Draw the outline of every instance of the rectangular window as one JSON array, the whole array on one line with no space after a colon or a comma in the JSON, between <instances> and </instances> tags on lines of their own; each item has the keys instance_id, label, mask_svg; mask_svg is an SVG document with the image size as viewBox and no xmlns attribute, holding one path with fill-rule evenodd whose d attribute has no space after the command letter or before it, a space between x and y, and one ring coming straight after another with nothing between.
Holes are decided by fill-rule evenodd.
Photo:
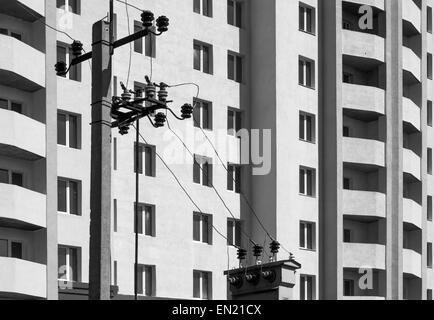
<instances>
[{"instance_id":1,"label":"rectangular window","mask_svg":"<svg viewBox=\"0 0 434 320\"><path fill-rule=\"evenodd\" d=\"M428 6L427 7L427 31L428 33L432 33L433 16L432 11L432 7Z\"/></svg>"},{"instance_id":2,"label":"rectangular window","mask_svg":"<svg viewBox=\"0 0 434 320\"><path fill-rule=\"evenodd\" d=\"M147 296L152 297L150 296L155 296L155 266L145 265L139 265L137 277L137 280L138 294Z\"/></svg>"},{"instance_id":3,"label":"rectangular window","mask_svg":"<svg viewBox=\"0 0 434 320\"><path fill-rule=\"evenodd\" d=\"M212 103L210 102L198 99L194 99L193 103L194 105L193 118L194 126L198 128L201 128L205 130L212 130L212 125L213 121L212 116Z\"/></svg>"},{"instance_id":4,"label":"rectangular window","mask_svg":"<svg viewBox=\"0 0 434 320\"><path fill-rule=\"evenodd\" d=\"M72 52L69 45L63 44L58 42L57 45L57 61L62 61L68 64L70 64L74 57L73 58ZM71 67L68 74L69 74L69 79L72 80L81 82L81 64L78 64ZM61 76L66 78L66 75Z\"/></svg>"},{"instance_id":5,"label":"rectangular window","mask_svg":"<svg viewBox=\"0 0 434 320\"><path fill-rule=\"evenodd\" d=\"M299 84L306 87L311 88L315 88L315 66L314 61L307 58L301 57L299 57Z\"/></svg>"},{"instance_id":6,"label":"rectangular window","mask_svg":"<svg viewBox=\"0 0 434 320\"><path fill-rule=\"evenodd\" d=\"M117 262L116 259L113 263L113 285L116 286L118 285L118 281L117 279L118 271Z\"/></svg>"},{"instance_id":7,"label":"rectangular window","mask_svg":"<svg viewBox=\"0 0 434 320\"><path fill-rule=\"evenodd\" d=\"M228 0L227 3L227 14L228 24L241 28L242 26L242 7L243 5L241 1L237 0Z\"/></svg>"},{"instance_id":8,"label":"rectangular window","mask_svg":"<svg viewBox=\"0 0 434 320\"><path fill-rule=\"evenodd\" d=\"M354 280L344 279L344 296L354 296Z\"/></svg>"},{"instance_id":9,"label":"rectangular window","mask_svg":"<svg viewBox=\"0 0 434 320\"><path fill-rule=\"evenodd\" d=\"M433 248L432 243L427 243L427 266L428 268L432 268L433 266L433 259L432 261L433 255Z\"/></svg>"},{"instance_id":10,"label":"rectangular window","mask_svg":"<svg viewBox=\"0 0 434 320\"><path fill-rule=\"evenodd\" d=\"M23 245L21 242L6 240L8 239L0 239L0 257L8 257L18 259L23 259L24 254L23 253Z\"/></svg>"},{"instance_id":11,"label":"rectangular window","mask_svg":"<svg viewBox=\"0 0 434 320\"><path fill-rule=\"evenodd\" d=\"M227 190L232 191L236 193L241 193L241 180L242 168L240 165L228 164L227 169Z\"/></svg>"},{"instance_id":12,"label":"rectangular window","mask_svg":"<svg viewBox=\"0 0 434 320\"><path fill-rule=\"evenodd\" d=\"M350 178L348 178L344 177L343 182L343 189L346 190L351 190L352 188L352 182Z\"/></svg>"},{"instance_id":13,"label":"rectangular window","mask_svg":"<svg viewBox=\"0 0 434 320\"><path fill-rule=\"evenodd\" d=\"M75 282L80 282L80 277L79 279L81 260L80 253L78 248L75 248L63 246L58 246L58 279L62 281Z\"/></svg>"},{"instance_id":14,"label":"rectangular window","mask_svg":"<svg viewBox=\"0 0 434 320\"><path fill-rule=\"evenodd\" d=\"M233 53L228 52L228 79L233 80L239 83L243 82L243 59L240 55Z\"/></svg>"},{"instance_id":15,"label":"rectangular window","mask_svg":"<svg viewBox=\"0 0 434 320\"><path fill-rule=\"evenodd\" d=\"M81 182L62 178L58 178L58 211L61 212L72 215L81 215Z\"/></svg>"},{"instance_id":16,"label":"rectangular window","mask_svg":"<svg viewBox=\"0 0 434 320\"><path fill-rule=\"evenodd\" d=\"M57 0L57 8L79 15L80 13L81 5L80 0Z\"/></svg>"},{"instance_id":17,"label":"rectangular window","mask_svg":"<svg viewBox=\"0 0 434 320\"><path fill-rule=\"evenodd\" d=\"M194 51L194 69L208 74L212 74L213 72L212 61L212 54L213 50L211 45L202 43L197 41L194 41L193 47Z\"/></svg>"},{"instance_id":18,"label":"rectangular window","mask_svg":"<svg viewBox=\"0 0 434 320\"><path fill-rule=\"evenodd\" d=\"M427 104L427 125L431 127L433 126L433 106L432 101L428 101Z\"/></svg>"},{"instance_id":19,"label":"rectangular window","mask_svg":"<svg viewBox=\"0 0 434 320\"><path fill-rule=\"evenodd\" d=\"M428 174L432 175L433 173L432 169L433 165L432 149L430 148L428 148L427 153L427 170Z\"/></svg>"},{"instance_id":20,"label":"rectangular window","mask_svg":"<svg viewBox=\"0 0 434 320\"><path fill-rule=\"evenodd\" d=\"M138 219L138 223L137 225L138 229L138 233L147 236L151 237L155 237L156 232L155 231L155 207L154 205L144 204L139 204ZM134 216L136 216L136 212L134 212Z\"/></svg>"},{"instance_id":21,"label":"rectangular window","mask_svg":"<svg viewBox=\"0 0 434 320\"><path fill-rule=\"evenodd\" d=\"M118 221L117 216L117 199L113 199L113 226L114 232L117 232L117 219Z\"/></svg>"},{"instance_id":22,"label":"rectangular window","mask_svg":"<svg viewBox=\"0 0 434 320\"><path fill-rule=\"evenodd\" d=\"M2 239L0 239L0 257L8 257L8 240Z\"/></svg>"},{"instance_id":23,"label":"rectangular window","mask_svg":"<svg viewBox=\"0 0 434 320\"><path fill-rule=\"evenodd\" d=\"M211 17L212 17L212 10L213 5L212 0L193 0L193 11L196 13L201 14L201 12L204 16Z\"/></svg>"},{"instance_id":24,"label":"rectangular window","mask_svg":"<svg viewBox=\"0 0 434 320\"><path fill-rule=\"evenodd\" d=\"M205 243L211 245L212 243L212 216L207 214L203 214L195 212L194 214L193 212L193 240L199 242Z\"/></svg>"},{"instance_id":25,"label":"rectangular window","mask_svg":"<svg viewBox=\"0 0 434 320\"><path fill-rule=\"evenodd\" d=\"M194 270L193 273L193 298L208 300L213 299L211 298L212 288L212 274L209 272L198 271Z\"/></svg>"},{"instance_id":26,"label":"rectangular window","mask_svg":"<svg viewBox=\"0 0 434 320\"><path fill-rule=\"evenodd\" d=\"M427 56L427 73L428 79L432 80L433 78L433 57L431 53L428 53Z\"/></svg>"},{"instance_id":27,"label":"rectangular window","mask_svg":"<svg viewBox=\"0 0 434 320\"><path fill-rule=\"evenodd\" d=\"M156 58L156 37L154 34L150 33L145 37L145 56L149 57ZM150 29L155 32L155 28L154 27Z\"/></svg>"},{"instance_id":28,"label":"rectangular window","mask_svg":"<svg viewBox=\"0 0 434 320\"><path fill-rule=\"evenodd\" d=\"M433 198L432 196L428 196L427 201L427 220L429 221L433 221Z\"/></svg>"},{"instance_id":29,"label":"rectangular window","mask_svg":"<svg viewBox=\"0 0 434 320\"><path fill-rule=\"evenodd\" d=\"M75 115L61 111L59 111L57 118L58 140L58 144L74 149L80 149L80 138L81 116Z\"/></svg>"},{"instance_id":30,"label":"rectangular window","mask_svg":"<svg viewBox=\"0 0 434 320\"><path fill-rule=\"evenodd\" d=\"M311 143L315 142L315 116L302 112L300 112L299 119L299 135L300 140L307 142L311 142Z\"/></svg>"},{"instance_id":31,"label":"rectangular window","mask_svg":"<svg viewBox=\"0 0 434 320\"><path fill-rule=\"evenodd\" d=\"M314 197L315 195L316 177L316 173L315 169L300 167L299 174L299 193L302 195Z\"/></svg>"},{"instance_id":32,"label":"rectangular window","mask_svg":"<svg viewBox=\"0 0 434 320\"><path fill-rule=\"evenodd\" d=\"M113 139L113 170L116 171L117 171L117 139L115 136Z\"/></svg>"},{"instance_id":33,"label":"rectangular window","mask_svg":"<svg viewBox=\"0 0 434 320\"><path fill-rule=\"evenodd\" d=\"M316 17L315 16L315 9L311 7L304 4L300 3L299 8L299 30L305 32L314 34L316 29L315 22Z\"/></svg>"},{"instance_id":34,"label":"rectangular window","mask_svg":"<svg viewBox=\"0 0 434 320\"><path fill-rule=\"evenodd\" d=\"M299 233L300 239L300 248L305 249L311 250L315 250L315 243L316 239L315 230L315 223L307 222L300 222L300 235Z\"/></svg>"},{"instance_id":35,"label":"rectangular window","mask_svg":"<svg viewBox=\"0 0 434 320\"><path fill-rule=\"evenodd\" d=\"M22 173L17 172L4 169L0 169L0 183L16 185L15 186L23 187L24 185L24 178Z\"/></svg>"},{"instance_id":36,"label":"rectangular window","mask_svg":"<svg viewBox=\"0 0 434 320\"><path fill-rule=\"evenodd\" d=\"M344 229L344 232L343 237L344 243L351 243L351 230L349 229Z\"/></svg>"},{"instance_id":37,"label":"rectangular window","mask_svg":"<svg viewBox=\"0 0 434 320\"><path fill-rule=\"evenodd\" d=\"M143 38L139 38L134 41L134 52L142 54L143 52ZM143 29L142 24L142 23L138 21L134 21L134 33L136 33L142 30Z\"/></svg>"},{"instance_id":38,"label":"rectangular window","mask_svg":"<svg viewBox=\"0 0 434 320\"><path fill-rule=\"evenodd\" d=\"M433 293L432 289L427 289L427 299L428 301L432 301L433 299Z\"/></svg>"},{"instance_id":39,"label":"rectangular window","mask_svg":"<svg viewBox=\"0 0 434 320\"><path fill-rule=\"evenodd\" d=\"M227 222L227 240L228 238L227 244L231 246L235 245L236 246L241 246L241 234L242 222L239 220L232 219L228 219Z\"/></svg>"},{"instance_id":40,"label":"rectangular window","mask_svg":"<svg viewBox=\"0 0 434 320\"><path fill-rule=\"evenodd\" d=\"M0 109L3 109L13 111L22 114L23 112L23 107L22 103L12 101L5 99L0 98Z\"/></svg>"},{"instance_id":41,"label":"rectangular window","mask_svg":"<svg viewBox=\"0 0 434 320\"><path fill-rule=\"evenodd\" d=\"M213 186L212 182L213 180L212 175L213 171L212 164L212 159L205 157L197 155L194 156L193 173L193 182L205 186L211 187Z\"/></svg>"},{"instance_id":42,"label":"rectangular window","mask_svg":"<svg viewBox=\"0 0 434 320\"><path fill-rule=\"evenodd\" d=\"M315 276L307 275L300 275L300 300L315 300L316 296L315 289Z\"/></svg>"},{"instance_id":43,"label":"rectangular window","mask_svg":"<svg viewBox=\"0 0 434 320\"><path fill-rule=\"evenodd\" d=\"M139 158L138 169L140 174L144 174L148 177L156 177L156 148L155 146L140 144L139 147ZM136 148L134 145L134 173L137 169L136 158Z\"/></svg>"},{"instance_id":44,"label":"rectangular window","mask_svg":"<svg viewBox=\"0 0 434 320\"><path fill-rule=\"evenodd\" d=\"M242 112L231 108L228 108L227 124L228 134L232 136L236 136L238 132L242 129Z\"/></svg>"}]
</instances>

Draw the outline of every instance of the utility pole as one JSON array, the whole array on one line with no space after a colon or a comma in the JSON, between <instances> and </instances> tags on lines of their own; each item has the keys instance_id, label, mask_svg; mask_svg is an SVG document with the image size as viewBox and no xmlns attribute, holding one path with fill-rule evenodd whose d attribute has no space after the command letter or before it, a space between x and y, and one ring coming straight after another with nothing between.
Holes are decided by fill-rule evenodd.
<instances>
[{"instance_id":1,"label":"utility pole","mask_svg":"<svg viewBox=\"0 0 434 320\"><path fill-rule=\"evenodd\" d=\"M111 258L110 237L111 229L111 146L111 88L112 72L111 39L110 24L105 21L98 21L93 25L92 62L92 118L91 141L91 207L90 240L89 283L89 300L110 300Z\"/></svg>"}]
</instances>

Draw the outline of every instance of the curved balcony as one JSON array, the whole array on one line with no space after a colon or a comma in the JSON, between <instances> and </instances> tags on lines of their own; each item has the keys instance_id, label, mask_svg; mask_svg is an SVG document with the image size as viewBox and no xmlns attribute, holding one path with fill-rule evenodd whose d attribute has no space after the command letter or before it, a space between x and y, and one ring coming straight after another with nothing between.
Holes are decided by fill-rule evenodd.
<instances>
[{"instance_id":1,"label":"curved balcony","mask_svg":"<svg viewBox=\"0 0 434 320\"><path fill-rule=\"evenodd\" d=\"M42 194L14 185L4 184L0 183L0 206L1 210L0 215L0 227L14 228L33 231L46 227L46 196Z\"/></svg>"},{"instance_id":2,"label":"curved balcony","mask_svg":"<svg viewBox=\"0 0 434 320\"><path fill-rule=\"evenodd\" d=\"M403 121L411 125L420 132L421 116L421 112L420 108L410 99L405 97L403 99Z\"/></svg>"},{"instance_id":3,"label":"curved balcony","mask_svg":"<svg viewBox=\"0 0 434 320\"><path fill-rule=\"evenodd\" d=\"M346 268L357 269L365 267L380 270L385 270L386 264L385 247L384 245L374 244L348 243L343 243L343 267Z\"/></svg>"},{"instance_id":4,"label":"curved balcony","mask_svg":"<svg viewBox=\"0 0 434 320\"><path fill-rule=\"evenodd\" d=\"M402 16L403 20L407 22L411 25L413 33L415 32L420 33L421 33L421 18L422 14L420 8L415 4L413 0L405 0L407 1L402 1Z\"/></svg>"},{"instance_id":5,"label":"curved balcony","mask_svg":"<svg viewBox=\"0 0 434 320\"><path fill-rule=\"evenodd\" d=\"M356 4L360 6L361 5L366 5L377 8L378 9L382 11L384 11L384 0L346 0L346 2L348 2Z\"/></svg>"},{"instance_id":6,"label":"curved balcony","mask_svg":"<svg viewBox=\"0 0 434 320\"><path fill-rule=\"evenodd\" d=\"M0 257L0 297L11 298L46 298L46 266L41 264L19 259Z\"/></svg>"},{"instance_id":7,"label":"curved balcony","mask_svg":"<svg viewBox=\"0 0 434 320\"><path fill-rule=\"evenodd\" d=\"M414 78L416 80L421 83L421 60L412 50L407 47L403 46L403 68L404 70L409 72Z\"/></svg>"},{"instance_id":8,"label":"curved balcony","mask_svg":"<svg viewBox=\"0 0 434 320\"><path fill-rule=\"evenodd\" d=\"M381 114L385 114L385 90L375 87L359 85L343 83L343 87L342 91L343 97L343 107L349 109L371 112Z\"/></svg>"},{"instance_id":9,"label":"curved balcony","mask_svg":"<svg viewBox=\"0 0 434 320\"><path fill-rule=\"evenodd\" d=\"M0 109L0 136L0 154L12 157L16 157L28 160L36 160L45 157L46 151L45 128L44 124L16 112Z\"/></svg>"},{"instance_id":10,"label":"curved balcony","mask_svg":"<svg viewBox=\"0 0 434 320\"><path fill-rule=\"evenodd\" d=\"M28 22L33 22L42 17L45 16L45 4L44 0L2 0L2 3L0 7L0 13L12 16ZM25 6L27 8L23 8L20 4Z\"/></svg>"},{"instance_id":11,"label":"curved balcony","mask_svg":"<svg viewBox=\"0 0 434 320\"><path fill-rule=\"evenodd\" d=\"M411 150L404 148L403 151L403 171L411 175L415 178L420 181L421 179L421 158Z\"/></svg>"},{"instance_id":12,"label":"curved balcony","mask_svg":"<svg viewBox=\"0 0 434 320\"><path fill-rule=\"evenodd\" d=\"M385 54L384 50L385 46L385 40L381 37L371 34L347 30L343 30L343 54L346 55L360 57L366 59L374 60L380 62L385 62Z\"/></svg>"},{"instance_id":13,"label":"curved balcony","mask_svg":"<svg viewBox=\"0 0 434 320\"><path fill-rule=\"evenodd\" d=\"M381 141L365 139L353 138L343 138L343 161L347 163L360 164L365 164L378 167L385 167L385 144Z\"/></svg>"},{"instance_id":14,"label":"curved balcony","mask_svg":"<svg viewBox=\"0 0 434 320\"><path fill-rule=\"evenodd\" d=\"M45 87L45 54L22 42L12 37L4 35L0 35L0 84L32 92Z\"/></svg>"},{"instance_id":15,"label":"curved balcony","mask_svg":"<svg viewBox=\"0 0 434 320\"><path fill-rule=\"evenodd\" d=\"M343 215L349 215L363 217L369 217L386 218L386 197L383 193L363 191L343 190Z\"/></svg>"},{"instance_id":16,"label":"curved balcony","mask_svg":"<svg viewBox=\"0 0 434 320\"><path fill-rule=\"evenodd\" d=\"M410 199L404 197L403 202L403 220L404 222L412 225L420 229L422 229L422 223L423 217L422 219L423 213L422 206Z\"/></svg>"},{"instance_id":17,"label":"curved balcony","mask_svg":"<svg viewBox=\"0 0 434 320\"><path fill-rule=\"evenodd\" d=\"M412 275L416 277L421 278L422 266L422 256L418 253L412 250L408 249L403 249L403 272L406 274Z\"/></svg>"}]
</instances>

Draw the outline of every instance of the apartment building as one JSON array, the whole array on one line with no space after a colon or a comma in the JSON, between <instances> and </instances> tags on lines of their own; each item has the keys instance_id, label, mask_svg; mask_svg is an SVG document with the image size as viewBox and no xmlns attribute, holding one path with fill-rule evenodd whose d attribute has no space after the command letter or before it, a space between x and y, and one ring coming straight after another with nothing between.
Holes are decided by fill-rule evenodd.
<instances>
[{"instance_id":1,"label":"apartment building","mask_svg":"<svg viewBox=\"0 0 434 320\"><path fill-rule=\"evenodd\" d=\"M121 135L114 129L112 136L112 285L118 286L120 295L134 295L134 227L139 231L139 294L145 298L227 299L228 290L224 271L238 266L234 244L252 250L248 237L267 248L270 241L264 229L284 246L277 256L282 261L292 252L303 267L297 274L296 299L431 299L434 282L432 266L432 197L434 193L432 163L433 115L432 16L433 0L302 0L190 0L174 1L130 0L128 6L122 1L115 1L115 37L119 39L142 28L139 7L170 18L170 30L161 37L150 36L116 50L113 60L113 96L122 94L121 81L134 91L145 86L145 75L174 86L168 90L175 109L187 102L196 105L192 121L170 121L170 128L179 135L193 156L168 128L155 129L144 119L141 128L140 162L135 164L135 134ZM6 0L0 6L0 236L0 298L57 299L64 285L89 282L91 94L91 63L72 68L66 77L55 76L54 63L72 60L71 39L81 40L87 53L92 50L92 23L107 16L108 0ZM270 172L254 175L256 166L243 164L241 129L248 129L254 150L254 129L261 129L259 153L270 156ZM135 222L135 170L140 172L140 220ZM197 206L191 202L158 156L163 157ZM368 289L360 286L360 280L366 273L368 281ZM365 4L372 10L372 22L368 12L358 10ZM194 85L174 87L185 82L199 85L199 94ZM362 30L359 23L366 13L368 18ZM213 150L217 149L224 167Z\"/></svg>"}]
</instances>

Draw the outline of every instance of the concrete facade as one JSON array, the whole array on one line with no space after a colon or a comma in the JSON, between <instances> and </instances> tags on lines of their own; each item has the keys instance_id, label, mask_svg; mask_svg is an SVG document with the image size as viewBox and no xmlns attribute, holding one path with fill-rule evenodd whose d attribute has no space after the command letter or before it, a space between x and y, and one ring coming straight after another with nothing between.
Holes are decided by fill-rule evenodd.
<instances>
[{"instance_id":1,"label":"concrete facade","mask_svg":"<svg viewBox=\"0 0 434 320\"><path fill-rule=\"evenodd\" d=\"M228 0L200 1L200 13L194 12L194 0L129 0L130 4L170 18L169 31L156 39L155 58L151 59L144 53L135 52L135 43L117 49L113 58L113 94L121 95L120 81L130 88L145 83L144 75L152 75L152 81L171 84L194 83L200 87L198 98L212 103L211 130L203 130L217 148L224 163L240 164L243 155L240 139L228 134L228 110L239 111L244 129L271 130L271 143L264 142L259 148L270 155L270 173L254 176L254 166L243 165L240 185L248 204L241 194L227 190L227 173L200 129L194 127L193 121L175 121L169 116L170 128L178 133L192 153L212 159L212 181L225 204L213 189L193 182L193 158L168 128L154 129L145 118L140 128L142 135L166 161L203 213L209 214L216 229L227 236L227 222L233 215L243 223L242 246L249 248L249 263L253 263L248 236L268 249L270 240L250 210L250 204L266 230L283 245L277 259L287 260L291 251L302 266L295 276L295 299L428 299L434 288L434 270L428 266L428 243L433 243L432 200L434 189L432 170L433 129L432 124L433 67L432 0L266 0L236 0L241 6L241 27L228 24ZM0 240L8 249L5 257L0 256L0 298L19 298L58 299L58 273L78 283L87 283L89 279L89 249L91 142L91 63L81 64L76 80L56 76L53 67L57 60L58 46L67 47L72 41L68 36L81 41L87 53L92 50L92 24L107 15L108 0L79 1L65 0L64 8L56 8L55 1L33 0L8 0L0 5L0 35L0 99L7 100L9 108L0 108L0 167L10 178L7 184L0 182ZM208 243L193 240L193 213L197 211L161 161L155 156L151 176L140 175L140 203L153 206L152 236L139 236L139 263L152 269L150 294L157 297L194 299L194 270L209 275L207 298L226 299L228 292L224 271L238 267L235 249L213 229ZM112 233L111 237L112 285L118 286L120 295L132 295L134 291L134 131L132 127L128 136L112 131ZM117 40L134 32L135 21L140 23L140 11L115 0ZM195 86L181 86L168 89L175 112L184 102L192 103L197 94ZM193 63L194 43L209 48L210 72L195 70ZM242 82L228 80L228 53L242 60ZM373 9L373 29L361 30L359 9L364 4ZM361 267L371 271L373 288L363 291L358 285ZM301 137L300 118L310 119L309 138ZM59 178L65 186L65 211L58 187ZM74 265L74 270L57 270L64 260ZM300 7L307 9L305 15L304 31L300 23ZM58 128L65 131L65 143L58 144ZM73 120L77 122L76 142L71 142ZM13 102L21 103L21 112L11 111ZM59 127L58 113L65 117L65 127ZM16 173L21 173L22 183L12 183ZM204 13L203 3L212 3L211 10ZM300 78L300 62L307 72ZM56 32L43 22L67 33Z\"/></svg>"}]
</instances>

